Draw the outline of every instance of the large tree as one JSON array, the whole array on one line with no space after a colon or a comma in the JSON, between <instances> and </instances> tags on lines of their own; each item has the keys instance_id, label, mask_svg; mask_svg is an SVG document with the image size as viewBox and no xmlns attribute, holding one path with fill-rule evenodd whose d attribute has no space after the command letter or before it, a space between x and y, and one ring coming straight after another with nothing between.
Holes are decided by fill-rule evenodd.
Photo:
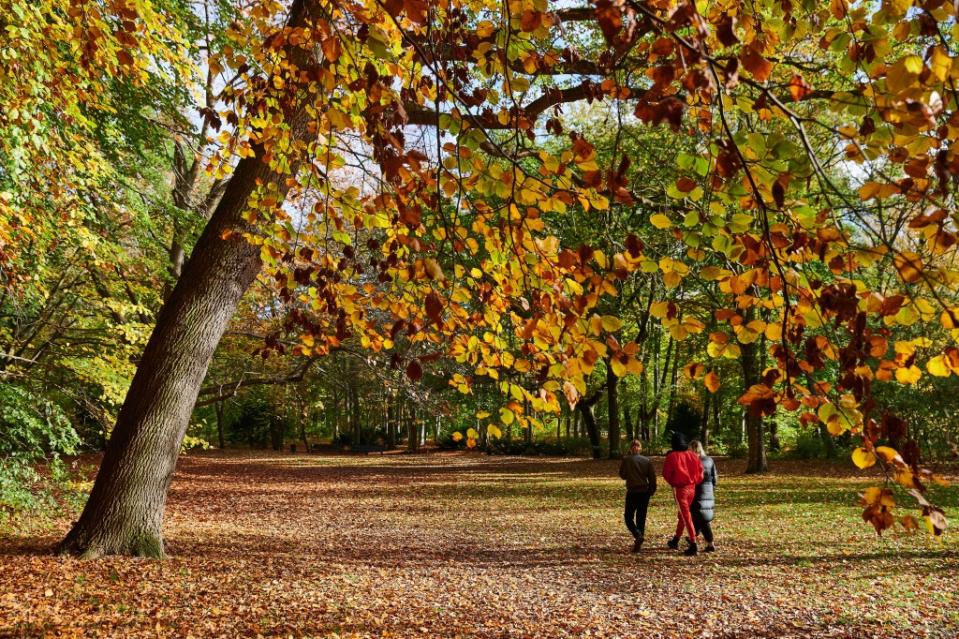
<instances>
[{"instance_id":1,"label":"large tree","mask_svg":"<svg viewBox=\"0 0 959 639\"><path fill-rule=\"evenodd\" d=\"M251 52L232 46L209 62L229 85L224 154L242 158L163 308L129 391L88 504L60 550L91 556L108 553L162 555L162 508L185 428L212 354L244 292L265 266L284 300L301 300L307 309L298 317L304 351L321 355L356 333L373 350L391 349L400 333L495 379L510 400L499 413L504 423L533 424L535 414L558 407L558 392L574 404L586 393L587 381L598 360L612 357L627 369L636 356L612 338L619 326L594 311L635 270L657 271L670 286L691 275L690 265L712 255L738 266L693 275L718 281L734 293L735 303L721 318L737 331L752 309L766 309L783 329L771 349L774 372L765 372L740 401L755 415L805 402L833 432L861 435L860 463L882 463L905 488L922 488L917 457L876 445L900 435L895 415L880 416L870 391L872 377L894 371L904 384L915 380L913 359L886 359L877 347L882 325L941 310L944 325L956 327L949 264L957 240L947 210L955 172L951 36L945 29L956 10L944 2L870 4L766 2L703 7L685 0L599 1L587 7L549 7L546 2L370 2L346 5L320 0L294 0L282 26L269 3L257 4L235 34ZM564 246L542 220L578 204L583 214L631 205L620 162L600 167L587 131L565 131L560 105L581 100L629 103L631 116L648 125L698 131L707 173L680 176L668 194L678 205L649 218L657 228L672 228L688 249L683 257L648 255L636 240L609 247ZM857 298L858 268L875 260L886 261L900 274L894 287ZM854 202L834 169L838 139L847 162L858 162L867 176ZM911 211L913 233L889 237L881 220L889 206ZM394 359L416 381L436 353ZM891 525L888 501L869 502L866 515L879 529ZM930 362L930 373L950 375L959 369L954 348ZM500 370L537 375L538 390L512 383ZM841 369L835 384L822 384L829 360ZM452 383L468 393L473 376L453 375ZM371 322L371 313L389 313L394 323ZM513 356L509 330L521 341L520 357ZM942 528L935 510L923 505L935 528ZM543 139L564 140L560 150L542 144ZM218 122L222 115L207 106L204 116ZM410 124L427 128L424 136L411 135Z\"/></svg>"}]
</instances>

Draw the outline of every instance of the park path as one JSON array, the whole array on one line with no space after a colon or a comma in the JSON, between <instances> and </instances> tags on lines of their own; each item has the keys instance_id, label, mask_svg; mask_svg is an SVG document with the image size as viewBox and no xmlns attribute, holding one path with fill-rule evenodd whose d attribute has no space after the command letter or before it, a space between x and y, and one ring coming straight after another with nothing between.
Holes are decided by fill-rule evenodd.
<instances>
[{"instance_id":1,"label":"park path","mask_svg":"<svg viewBox=\"0 0 959 639\"><path fill-rule=\"evenodd\" d=\"M735 462L720 462L719 553L687 559L661 547L674 526L673 506L665 489L654 498L649 517L649 548L638 556L626 552L629 545L620 522L621 490L614 463L564 459L526 459L457 454L342 456L275 455L244 453L190 455L181 460L170 494L166 531L169 560L161 562L112 558L91 563L39 554L57 535L0 538L0 637L798 637L959 637L956 546L900 535L880 540L856 519L855 491L863 481L826 465L782 464L778 475L761 478L743 476Z\"/></svg>"}]
</instances>

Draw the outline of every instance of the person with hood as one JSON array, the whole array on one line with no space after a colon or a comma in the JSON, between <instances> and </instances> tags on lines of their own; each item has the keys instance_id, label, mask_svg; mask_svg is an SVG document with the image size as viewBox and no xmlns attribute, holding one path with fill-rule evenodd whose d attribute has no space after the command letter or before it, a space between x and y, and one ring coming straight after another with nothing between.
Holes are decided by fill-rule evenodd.
<instances>
[{"instance_id":1,"label":"person with hood","mask_svg":"<svg viewBox=\"0 0 959 639\"><path fill-rule=\"evenodd\" d=\"M706 544L704 552L715 552L714 537L710 522L714 519L715 503L715 495L714 491L717 481L717 473L715 464L712 458L707 455L703 446L699 440L693 440L690 444L690 449L699 456L703 469L703 481L697 486L693 503L691 509L691 514L694 526L697 532L702 534Z\"/></svg>"},{"instance_id":2,"label":"person with hood","mask_svg":"<svg viewBox=\"0 0 959 639\"><path fill-rule=\"evenodd\" d=\"M664 479L673 489L678 508L678 520L675 535L666 545L672 549L677 549L685 528L688 538L688 547L683 553L689 557L698 553L696 531L692 520L690 508L695 496L696 486L703 481L703 467L698 455L688 450L688 444L685 436L679 430L672 434L671 445L672 450L666 456L663 468Z\"/></svg>"},{"instance_id":3,"label":"person with hood","mask_svg":"<svg viewBox=\"0 0 959 639\"><path fill-rule=\"evenodd\" d=\"M626 481L626 493L624 513L625 524L634 538L634 545L631 552L639 552L643 543L646 519L649 502L656 489L656 472L650 459L642 455L642 443L638 440L632 440L630 447L629 454L622 459L619 471L619 476Z\"/></svg>"}]
</instances>

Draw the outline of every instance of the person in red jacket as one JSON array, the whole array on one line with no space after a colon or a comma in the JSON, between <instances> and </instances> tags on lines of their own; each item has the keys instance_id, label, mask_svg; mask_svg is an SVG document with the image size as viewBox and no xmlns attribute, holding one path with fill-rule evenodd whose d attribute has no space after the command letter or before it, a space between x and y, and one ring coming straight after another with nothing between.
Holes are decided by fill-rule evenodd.
<instances>
[{"instance_id":1,"label":"person in red jacket","mask_svg":"<svg viewBox=\"0 0 959 639\"><path fill-rule=\"evenodd\" d=\"M667 483L673 487L676 501L679 509L677 526L675 535L666 545L672 549L677 549L684 529L687 531L689 547L683 553L688 556L696 555L698 551L696 540L696 534L690 511L690 507L694 498L696 485L703 481L703 469L699 456L688 450L687 440L681 432L674 432L671 441L672 450L666 456L663 468L663 476Z\"/></svg>"}]
</instances>

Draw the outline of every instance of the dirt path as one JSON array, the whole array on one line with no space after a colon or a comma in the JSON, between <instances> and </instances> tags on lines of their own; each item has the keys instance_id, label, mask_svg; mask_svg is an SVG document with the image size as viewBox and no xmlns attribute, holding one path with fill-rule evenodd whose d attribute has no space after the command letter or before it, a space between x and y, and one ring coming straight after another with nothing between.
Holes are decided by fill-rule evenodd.
<instances>
[{"instance_id":1,"label":"dirt path","mask_svg":"<svg viewBox=\"0 0 959 639\"><path fill-rule=\"evenodd\" d=\"M0 537L0 637L731 637L959 637L959 554L954 536L942 544L897 532L880 541L857 518L856 493L864 481L821 465L779 464L780 473L762 479L737 474L738 464L721 463L716 528L720 553L687 559L662 547L675 522L670 496L664 489L654 498L649 517L649 549L632 556L620 518L621 489L613 463L572 460L538 460L459 455L331 457L239 454L183 458L170 495L166 531L169 560L162 562L115 559L87 563L37 554L56 540L56 530L46 538Z\"/></svg>"}]
</instances>

